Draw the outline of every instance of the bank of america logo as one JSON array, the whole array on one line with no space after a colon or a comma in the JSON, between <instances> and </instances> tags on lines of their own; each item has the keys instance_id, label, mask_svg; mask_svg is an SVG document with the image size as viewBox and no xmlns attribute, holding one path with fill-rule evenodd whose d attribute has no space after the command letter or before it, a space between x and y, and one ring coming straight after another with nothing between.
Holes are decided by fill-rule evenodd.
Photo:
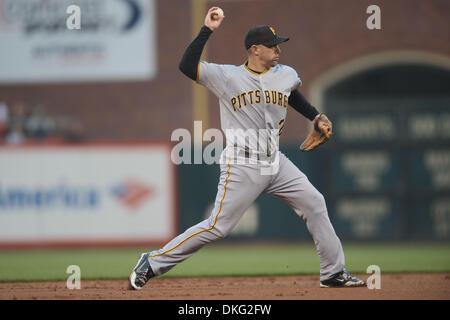
<instances>
[{"instance_id":1,"label":"bank of america logo","mask_svg":"<svg viewBox=\"0 0 450 320\"><path fill-rule=\"evenodd\" d=\"M115 186L111 190L113 195L125 206L130 209L136 210L142 205L143 205L148 198L154 194L155 190L151 187L143 184L134 180L127 180L125 182Z\"/></svg>"}]
</instances>

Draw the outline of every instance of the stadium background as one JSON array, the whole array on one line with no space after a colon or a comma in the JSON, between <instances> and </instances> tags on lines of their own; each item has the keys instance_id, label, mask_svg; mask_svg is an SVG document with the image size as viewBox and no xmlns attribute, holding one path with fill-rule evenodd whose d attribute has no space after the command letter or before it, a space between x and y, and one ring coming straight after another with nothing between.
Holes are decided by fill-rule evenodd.
<instances>
[{"instance_id":1,"label":"stadium background","mask_svg":"<svg viewBox=\"0 0 450 320\"><path fill-rule=\"evenodd\" d=\"M300 167L326 198L332 223L344 244L350 243L347 257L357 262L352 266L362 273L371 262L369 257L358 260L358 254L392 252L392 243L401 243L397 252L414 249L402 262L390 259L388 271L450 271L450 41L450 7L447 1L370 1L348 0L344 2L328 1L194 1L168 0L154 2L154 12L141 11L140 20L150 22L152 40L147 45L155 60L147 76L129 74L108 76L92 74L88 77L46 78L45 72L35 80L28 80L19 60L12 60L25 76L16 81L0 73L0 99L3 103L1 158L30 148L37 153L68 148L79 150L89 145L101 153L101 146L115 145L120 166L120 152L124 155L123 166L130 166L126 159L128 145L176 144L170 139L174 129L183 128L194 134L193 120L202 121L203 129L220 128L218 103L215 97L180 73L178 63L187 45L201 27L207 8L216 4L224 9L226 18L221 28L216 31L208 42L203 59L218 63L240 64L246 61L242 38L251 26L265 24L273 25L279 34L292 38L282 46L282 63L295 67L303 81L302 92L320 111L325 112L334 123L336 134L332 140L313 153L303 154L298 148L310 129L310 124L293 110L289 110L286 126L280 141L282 151ZM174 167L174 177L167 178L174 188L165 195L173 202L174 210L158 212L160 217L174 214L175 225L159 238L132 238L133 224L127 225L128 240L110 235L82 239L83 233L67 238L60 231L56 240L40 229L29 235L2 237L2 281L65 278L63 269L57 275L33 276L14 273L22 258L61 257L61 251L25 251L18 248L121 246L125 245L156 246L209 215L216 192L219 173L218 165L184 164ZM282 202L262 195L249 210L235 230L220 243L230 245L224 254L232 257L243 240L261 240L269 252L273 249L271 242L290 242L285 251L276 249L288 256L296 253L294 243L315 251L304 223ZM0 177L0 214L5 227L10 215L21 215L17 223L8 227L14 231L23 228L19 221L39 223L39 208L28 208L24 214L5 205L9 187ZM134 263L135 249L117 249L117 256L108 251L104 254L112 260L124 259L111 277L125 277ZM381 7L381 30L368 30L366 8L373 3ZM412 266L431 248L441 248L425 266ZM94 173L76 172L82 167L74 165L71 175L84 175L87 182L98 178ZM14 162L2 162L4 174L21 171ZM39 184L32 171L22 176L24 184ZM288 272L317 272L317 262L313 256L311 266L303 270L298 268ZM51 226L57 229L70 228L70 217ZM129 47L126 64L133 59L137 45ZM43 38L52 36L52 29L41 25ZM156 169L150 165L141 169L154 177ZM203 269L194 264L189 270L198 275ZM7 32L6 15L4 10L1 28ZM250 245L247 252L260 252ZM6 55L9 60L16 54L10 51ZM13 123L18 118L23 120L22 125ZM122 1L142 5L142 1ZM8 40L2 42L3 49L8 47ZM93 271L91 277L103 277Z\"/></svg>"}]
</instances>

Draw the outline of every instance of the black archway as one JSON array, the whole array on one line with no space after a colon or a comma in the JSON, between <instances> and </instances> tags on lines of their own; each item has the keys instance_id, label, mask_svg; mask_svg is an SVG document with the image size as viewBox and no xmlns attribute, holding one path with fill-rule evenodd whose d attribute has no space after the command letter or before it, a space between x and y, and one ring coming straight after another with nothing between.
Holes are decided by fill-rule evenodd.
<instances>
[{"instance_id":1,"label":"black archway","mask_svg":"<svg viewBox=\"0 0 450 320\"><path fill-rule=\"evenodd\" d=\"M369 239L450 239L450 71L427 65L403 64L378 67L355 74L329 87L324 93L324 105L335 126L334 142L323 148L327 159L330 206L335 226L350 238Z\"/></svg>"}]
</instances>

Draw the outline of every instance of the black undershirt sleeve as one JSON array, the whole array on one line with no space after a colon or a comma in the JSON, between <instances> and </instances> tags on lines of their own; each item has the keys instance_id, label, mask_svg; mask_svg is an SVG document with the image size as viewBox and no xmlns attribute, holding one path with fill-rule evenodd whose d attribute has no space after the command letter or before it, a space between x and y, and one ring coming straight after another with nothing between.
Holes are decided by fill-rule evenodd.
<instances>
[{"instance_id":1,"label":"black undershirt sleeve","mask_svg":"<svg viewBox=\"0 0 450 320\"><path fill-rule=\"evenodd\" d=\"M288 100L288 104L301 114L312 121L319 114L318 110L307 101L305 97L301 94L299 90L295 90L291 92L291 93Z\"/></svg>"},{"instance_id":2,"label":"black undershirt sleeve","mask_svg":"<svg viewBox=\"0 0 450 320\"><path fill-rule=\"evenodd\" d=\"M206 43L213 31L206 26L203 26L195 39L191 43L187 48L179 64L179 68L181 72L191 79L195 81L197 80L198 66L204 47Z\"/></svg>"}]
</instances>

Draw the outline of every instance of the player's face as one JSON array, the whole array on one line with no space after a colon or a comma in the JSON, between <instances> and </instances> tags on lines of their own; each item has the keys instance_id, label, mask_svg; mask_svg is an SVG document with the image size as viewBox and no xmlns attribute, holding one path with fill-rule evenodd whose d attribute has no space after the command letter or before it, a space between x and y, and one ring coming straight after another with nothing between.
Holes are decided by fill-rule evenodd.
<instances>
[{"instance_id":1,"label":"player's face","mask_svg":"<svg viewBox=\"0 0 450 320\"><path fill-rule=\"evenodd\" d=\"M268 47L264 45L259 45L259 53L260 51L259 57L262 63L268 67L273 67L277 65L281 51L279 45Z\"/></svg>"}]
</instances>

